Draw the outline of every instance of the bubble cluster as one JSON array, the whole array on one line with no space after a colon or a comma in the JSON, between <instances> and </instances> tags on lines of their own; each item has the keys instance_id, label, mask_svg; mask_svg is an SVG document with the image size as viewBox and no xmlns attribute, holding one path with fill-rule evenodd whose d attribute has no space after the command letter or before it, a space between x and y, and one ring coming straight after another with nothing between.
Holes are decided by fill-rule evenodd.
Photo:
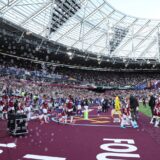
<instances>
[{"instance_id":1,"label":"bubble cluster","mask_svg":"<svg viewBox=\"0 0 160 160\"><path fill-rule=\"evenodd\" d=\"M47 152L48 150L47 146L46 148L45 146L44 151Z\"/></svg>"}]
</instances>

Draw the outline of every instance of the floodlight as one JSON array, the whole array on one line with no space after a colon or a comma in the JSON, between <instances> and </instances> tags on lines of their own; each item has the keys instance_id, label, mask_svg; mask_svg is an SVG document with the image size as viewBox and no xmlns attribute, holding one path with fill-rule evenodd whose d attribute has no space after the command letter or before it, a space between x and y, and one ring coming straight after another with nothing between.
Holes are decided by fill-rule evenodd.
<instances>
[{"instance_id":1,"label":"floodlight","mask_svg":"<svg viewBox=\"0 0 160 160\"><path fill-rule=\"evenodd\" d=\"M146 63L149 64L150 64L150 61L148 59Z\"/></svg>"},{"instance_id":2,"label":"floodlight","mask_svg":"<svg viewBox=\"0 0 160 160\"><path fill-rule=\"evenodd\" d=\"M33 33L31 31L27 31L26 34L27 35L31 35Z\"/></svg>"},{"instance_id":3,"label":"floodlight","mask_svg":"<svg viewBox=\"0 0 160 160\"><path fill-rule=\"evenodd\" d=\"M68 56L72 56L74 54L70 51L68 52L67 53Z\"/></svg>"}]
</instances>

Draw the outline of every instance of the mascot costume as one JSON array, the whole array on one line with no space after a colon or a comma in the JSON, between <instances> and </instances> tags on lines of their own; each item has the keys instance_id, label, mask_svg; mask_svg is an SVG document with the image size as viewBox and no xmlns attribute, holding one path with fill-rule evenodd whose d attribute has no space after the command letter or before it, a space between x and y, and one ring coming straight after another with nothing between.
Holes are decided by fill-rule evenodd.
<instances>
[{"instance_id":1,"label":"mascot costume","mask_svg":"<svg viewBox=\"0 0 160 160\"><path fill-rule=\"evenodd\" d=\"M116 96L114 103L114 109L112 109L111 114L112 119L113 117L113 122L116 123L116 122L120 122L121 116L121 105L120 100L118 96ZM118 117L117 118L117 116L118 116Z\"/></svg>"}]
</instances>

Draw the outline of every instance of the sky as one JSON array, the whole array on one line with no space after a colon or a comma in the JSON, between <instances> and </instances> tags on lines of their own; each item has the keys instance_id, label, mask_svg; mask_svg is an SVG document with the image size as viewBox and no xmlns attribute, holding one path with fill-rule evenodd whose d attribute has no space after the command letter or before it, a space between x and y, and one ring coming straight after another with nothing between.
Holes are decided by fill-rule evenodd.
<instances>
[{"instance_id":1,"label":"sky","mask_svg":"<svg viewBox=\"0 0 160 160\"><path fill-rule=\"evenodd\" d=\"M160 0L105 0L107 1L116 9L124 13L128 14L132 16L144 18L147 18L160 19Z\"/></svg>"}]
</instances>

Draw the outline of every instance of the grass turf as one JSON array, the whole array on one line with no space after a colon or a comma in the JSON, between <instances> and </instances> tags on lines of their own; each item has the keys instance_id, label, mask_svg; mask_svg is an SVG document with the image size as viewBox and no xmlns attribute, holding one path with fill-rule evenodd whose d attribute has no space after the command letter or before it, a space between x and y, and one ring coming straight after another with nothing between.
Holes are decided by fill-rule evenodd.
<instances>
[{"instance_id":1,"label":"grass turf","mask_svg":"<svg viewBox=\"0 0 160 160\"><path fill-rule=\"evenodd\" d=\"M146 106L146 107L142 105L144 104L140 103L139 110L141 112L147 116L150 117L152 116L150 107L147 105Z\"/></svg>"}]
</instances>

